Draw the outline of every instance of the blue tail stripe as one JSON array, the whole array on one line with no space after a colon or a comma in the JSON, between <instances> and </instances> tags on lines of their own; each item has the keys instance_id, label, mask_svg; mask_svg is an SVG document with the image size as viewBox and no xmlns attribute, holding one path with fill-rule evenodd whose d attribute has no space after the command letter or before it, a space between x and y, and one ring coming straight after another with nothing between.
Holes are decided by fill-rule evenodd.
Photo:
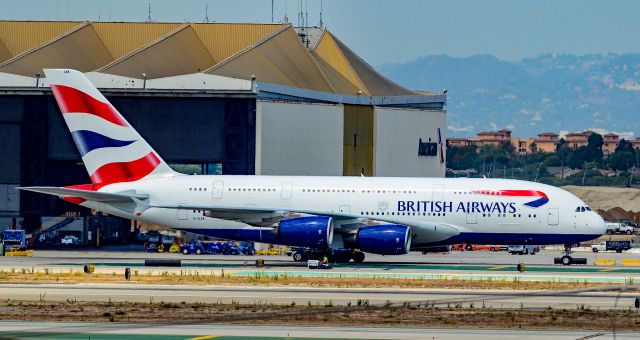
<instances>
[{"instance_id":1,"label":"blue tail stripe","mask_svg":"<svg viewBox=\"0 0 640 340\"><path fill-rule=\"evenodd\" d=\"M109 137L102 135L92 131L84 130L79 130L71 132L74 141L81 155L82 156L96 149L112 147L121 147L126 146L132 144L136 140L130 141L125 141L113 139Z\"/></svg>"}]
</instances>

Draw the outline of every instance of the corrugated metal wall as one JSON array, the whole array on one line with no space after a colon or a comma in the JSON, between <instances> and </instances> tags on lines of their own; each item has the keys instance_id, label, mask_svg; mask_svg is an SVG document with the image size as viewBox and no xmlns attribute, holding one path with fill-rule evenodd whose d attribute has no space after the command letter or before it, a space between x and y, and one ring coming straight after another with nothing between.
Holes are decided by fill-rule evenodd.
<instances>
[{"instance_id":1,"label":"corrugated metal wall","mask_svg":"<svg viewBox=\"0 0 640 340\"><path fill-rule=\"evenodd\" d=\"M282 28L283 24L236 24L214 23L212 24L193 24L191 25L204 45L216 62L220 62L244 49L256 44L260 40L268 36L277 30Z\"/></svg>"},{"instance_id":2,"label":"corrugated metal wall","mask_svg":"<svg viewBox=\"0 0 640 340\"><path fill-rule=\"evenodd\" d=\"M365 95L411 95L416 93L402 88L380 75L328 32L323 30L319 42L313 46L305 45L290 24L185 23L62 22L11 21L0 21L0 71L32 77L46 67L72 68L84 71L100 71L140 79L145 72L147 79L194 73L204 70L208 73L243 79L249 79L252 74L257 75L260 81L326 92L353 95L359 91Z\"/></svg>"},{"instance_id":3,"label":"corrugated metal wall","mask_svg":"<svg viewBox=\"0 0 640 340\"><path fill-rule=\"evenodd\" d=\"M258 101L257 106L256 129L256 173L263 175L315 175L338 176L342 175L342 136L343 110L342 105L280 103L276 102Z\"/></svg>"},{"instance_id":4,"label":"corrugated metal wall","mask_svg":"<svg viewBox=\"0 0 640 340\"><path fill-rule=\"evenodd\" d=\"M92 25L100 38L115 60L157 39L181 26L179 23L128 23L94 22Z\"/></svg>"}]
</instances>

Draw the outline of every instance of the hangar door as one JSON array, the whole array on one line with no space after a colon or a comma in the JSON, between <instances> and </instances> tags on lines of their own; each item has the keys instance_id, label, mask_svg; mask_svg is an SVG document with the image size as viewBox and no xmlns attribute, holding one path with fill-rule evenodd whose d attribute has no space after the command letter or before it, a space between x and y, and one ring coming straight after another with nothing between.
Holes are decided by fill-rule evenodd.
<instances>
[{"instance_id":1,"label":"hangar door","mask_svg":"<svg viewBox=\"0 0 640 340\"><path fill-rule=\"evenodd\" d=\"M373 106L355 105L348 105L344 104L344 139L343 162L343 175L348 176L358 176L362 174L366 176L373 176L373 137L374 113Z\"/></svg>"}]
</instances>

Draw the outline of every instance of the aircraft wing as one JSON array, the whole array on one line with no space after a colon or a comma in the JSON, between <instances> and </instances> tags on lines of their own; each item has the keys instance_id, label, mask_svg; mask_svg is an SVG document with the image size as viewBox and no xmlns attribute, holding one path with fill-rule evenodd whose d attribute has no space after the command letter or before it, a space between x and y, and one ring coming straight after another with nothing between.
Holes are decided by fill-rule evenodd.
<instances>
[{"instance_id":1,"label":"aircraft wing","mask_svg":"<svg viewBox=\"0 0 640 340\"><path fill-rule=\"evenodd\" d=\"M143 200L148 199L149 196L140 194L126 192L116 193L110 193L76 189L60 187L47 187L43 186L41 187L20 187L17 189L64 197L77 197L92 201L103 202L135 202L135 200Z\"/></svg>"}]
</instances>

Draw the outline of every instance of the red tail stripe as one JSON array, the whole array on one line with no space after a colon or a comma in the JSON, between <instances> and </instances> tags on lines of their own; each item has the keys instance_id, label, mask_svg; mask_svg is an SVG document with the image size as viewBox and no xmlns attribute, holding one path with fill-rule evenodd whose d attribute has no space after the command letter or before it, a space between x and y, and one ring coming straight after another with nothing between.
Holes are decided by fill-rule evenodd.
<instances>
[{"instance_id":1,"label":"red tail stripe","mask_svg":"<svg viewBox=\"0 0 640 340\"><path fill-rule=\"evenodd\" d=\"M160 159L152 152L143 157L134 161L113 163L106 164L97 169L90 177L93 183L104 185L114 183L136 181L150 174L160 163Z\"/></svg>"},{"instance_id":2,"label":"red tail stripe","mask_svg":"<svg viewBox=\"0 0 640 340\"><path fill-rule=\"evenodd\" d=\"M126 122L115 109L112 105L100 101L83 92L73 88L62 85L51 85L52 91L58 103L62 113L86 113L98 116L114 124L122 126L129 126Z\"/></svg>"}]
</instances>

